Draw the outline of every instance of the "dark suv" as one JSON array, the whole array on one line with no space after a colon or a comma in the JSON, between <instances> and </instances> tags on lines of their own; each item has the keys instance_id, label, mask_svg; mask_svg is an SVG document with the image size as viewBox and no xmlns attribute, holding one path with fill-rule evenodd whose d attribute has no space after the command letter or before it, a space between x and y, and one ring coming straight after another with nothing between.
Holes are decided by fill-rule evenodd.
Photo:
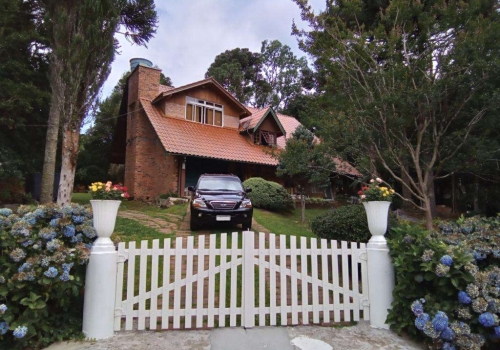
<instances>
[{"instance_id":1,"label":"dark suv","mask_svg":"<svg viewBox=\"0 0 500 350\"><path fill-rule=\"evenodd\" d=\"M229 222L235 224L242 224L242 229L251 229L253 210L252 204L247 195L252 189L244 189L240 180L236 175L222 174L204 174L199 177L196 187L188 186L188 190L192 192L190 207L191 213L190 226L191 230L198 230L202 225L221 222Z\"/></svg>"}]
</instances>

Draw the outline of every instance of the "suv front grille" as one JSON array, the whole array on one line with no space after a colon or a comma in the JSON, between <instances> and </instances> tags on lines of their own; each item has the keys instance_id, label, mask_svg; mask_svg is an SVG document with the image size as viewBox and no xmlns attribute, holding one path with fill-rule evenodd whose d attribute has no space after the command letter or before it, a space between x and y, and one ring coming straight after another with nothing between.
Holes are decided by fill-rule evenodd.
<instances>
[{"instance_id":1,"label":"suv front grille","mask_svg":"<svg viewBox=\"0 0 500 350\"><path fill-rule=\"evenodd\" d=\"M212 201L210 203L213 208L217 210L232 210L236 207L237 203L238 202L232 201Z\"/></svg>"}]
</instances>

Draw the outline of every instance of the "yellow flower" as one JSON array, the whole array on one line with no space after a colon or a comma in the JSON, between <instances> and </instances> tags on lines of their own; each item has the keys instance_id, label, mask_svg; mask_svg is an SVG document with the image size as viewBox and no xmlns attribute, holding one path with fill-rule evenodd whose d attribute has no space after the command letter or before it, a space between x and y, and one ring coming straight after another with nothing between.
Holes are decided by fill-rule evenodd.
<instances>
[{"instance_id":1,"label":"yellow flower","mask_svg":"<svg viewBox=\"0 0 500 350\"><path fill-rule=\"evenodd\" d=\"M388 195L384 193L383 196L384 197L386 197Z\"/></svg>"},{"instance_id":2,"label":"yellow flower","mask_svg":"<svg viewBox=\"0 0 500 350\"><path fill-rule=\"evenodd\" d=\"M102 189L102 185L100 185L99 184L98 189Z\"/></svg>"},{"instance_id":3,"label":"yellow flower","mask_svg":"<svg viewBox=\"0 0 500 350\"><path fill-rule=\"evenodd\" d=\"M390 189L390 193L392 194L396 192L392 189Z\"/></svg>"},{"instance_id":4,"label":"yellow flower","mask_svg":"<svg viewBox=\"0 0 500 350\"><path fill-rule=\"evenodd\" d=\"M387 189L387 187L380 187L381 190L386 191Z\"/></svg>"},{"instance_id":5,"label":"yellow flower","mask_svg":"<svg viewBox=\"0 0 500 350\"><path fill-rule=\"evenodd\" d=\"M97 191L97 187L96 186L92 186L91 189L93 192Z\"/></svg>"}]
</instances>

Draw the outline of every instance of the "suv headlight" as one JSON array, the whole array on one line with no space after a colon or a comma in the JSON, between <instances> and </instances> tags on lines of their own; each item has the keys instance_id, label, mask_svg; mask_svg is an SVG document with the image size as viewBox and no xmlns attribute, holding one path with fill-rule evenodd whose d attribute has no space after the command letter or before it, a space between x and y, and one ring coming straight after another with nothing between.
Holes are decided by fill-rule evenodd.
<instances>
[{"instance_id":1,"label":"suv headlight","mask_svg":"<svg viewBox=\"0 0 500 350\"><path fill-rule=\"evenodd\" d=\"M243 208L252 208L252 204L250 199L246 199L244 200L243 200L240 207Z\"/></svg>"},{"instance_id":2,"label":"suv headlight","mask_svg":"<svg viewBox=\"0 0 500 350\"><path fill-rule=\"evenodd\" d=\"M196 198L195 200L194 198L192 205L196 208L207 208L207 206L204 201L200 198Z\"/></svg>"}]
</instances>

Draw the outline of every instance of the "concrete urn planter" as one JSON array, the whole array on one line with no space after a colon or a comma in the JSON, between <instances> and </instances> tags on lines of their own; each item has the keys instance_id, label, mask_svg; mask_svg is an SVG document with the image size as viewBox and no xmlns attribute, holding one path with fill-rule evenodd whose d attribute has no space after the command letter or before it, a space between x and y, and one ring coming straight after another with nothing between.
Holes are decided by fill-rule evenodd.
<instances>
[{"instance_id":1,"label":"concrete urn planter","mask_svg":"<svg viewBox=\"0 0 500 350\"><path fill-rule=\"evenodd\" d=\"M388 218L388 213L391 202L387 201L370 201L362 203L365 209L367 216L369 230L372 235L371 241L381 241L385 242L384 236L387 230Z\"/></svg>"},{"instance_id":2,"label":"concrete urn planter","mask_svg":"<svg viewBox=\"0 0 500 350\"><path fill-rule=\"evenodd\" d=\"M118 209L121 203L121 200L90 200L93 212L93 224L95 229L97 233L98 238L94 244L94 246L98 246L102 244L111 242L110 237L114 230Z\"/></svg>"}]
</instances>

